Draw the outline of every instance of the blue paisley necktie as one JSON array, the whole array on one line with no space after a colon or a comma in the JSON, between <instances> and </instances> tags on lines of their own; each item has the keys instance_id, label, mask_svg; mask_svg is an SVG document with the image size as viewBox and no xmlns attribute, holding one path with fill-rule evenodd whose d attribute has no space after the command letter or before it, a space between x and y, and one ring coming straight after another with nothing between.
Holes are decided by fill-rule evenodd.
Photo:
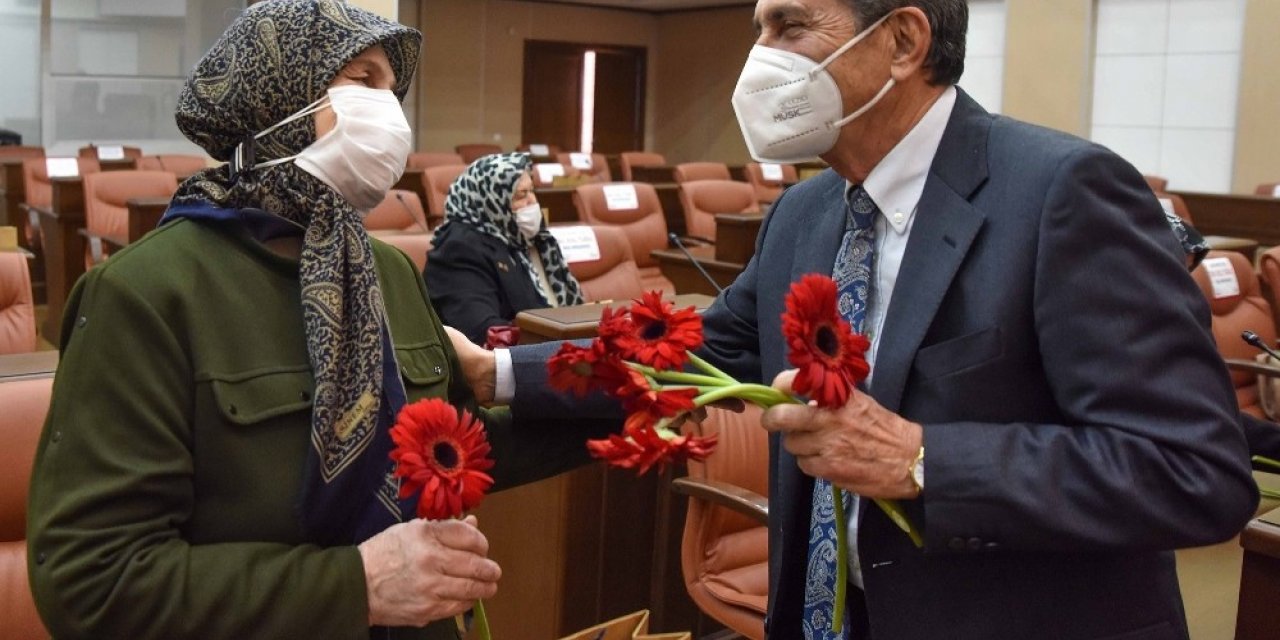
<instances>
[{"instance_id":1,"label":"blue paisley necktie","mask_svg":"<svg viewBox=\"0 0 1280 640\"><path fill-rule=\"evenodd\" d=\"M835 521L835 507L830 483L818 477L814 484L808 548L808 561L803 626L805 640L844 640L848 635L847 619L839 634L832 631L837 575L837 527L844 527L847 523ZM832 275L838 290L837 306L839 312L855 332L863 332L872 281L874 242L873 218L878 208L860 185L853 191L847 211L845 230ZM840 491L846 515L851 512L852 495Z\"/></svg>"}]
</instances>

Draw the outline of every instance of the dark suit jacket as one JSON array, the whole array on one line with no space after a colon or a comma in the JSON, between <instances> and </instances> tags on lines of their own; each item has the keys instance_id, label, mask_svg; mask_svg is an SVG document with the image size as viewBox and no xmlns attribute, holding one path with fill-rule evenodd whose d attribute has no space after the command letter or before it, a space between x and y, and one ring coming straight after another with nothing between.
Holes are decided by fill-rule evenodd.
<instances>
[{"instance_id":1,"label":"dark suit jacket","mask_svg":"<svg viewBox=\"0 0 1280 640\"><path fill-rule=\"evenodd\" d=\"M1182 265L1181 254L1154 197L1136 170L1108 150L1071 136L988 114L961 91L926 182L880 340L870 392L880 404L924 426L926 486L922 499L906 503L913 520L924 528L925 548L920 551L874 507L863 509L858 543L871 627L876 640L995 638L1186 638L1185 624L1171 549L1222 541L1240 530L1258 503L1231 385L1212 341L1207 304ZM804 273L830 274L843 230L845 180L830 171L787 190L769 215L748 268L705 315L707 350L740 377L768 381L787 366L780 327L784 291ZM796 638L803 604L812 483L774 438L770 484L770 637Z\"/></svg>"},{"instance_id":2,"label":"dark suit jacket","mask_svg":"<svg viewBox=\"0 0 1280 640\"><path fill-rule=\"evenodd\" d=\"M475 343L485 344L488 327L514 324L514 316L521 310L548 307L525 269L504 243L462 224L450 223L441 227L436 236L423 274L434 306L444 323L461 331Z\"/></svg>"}]
</instances>

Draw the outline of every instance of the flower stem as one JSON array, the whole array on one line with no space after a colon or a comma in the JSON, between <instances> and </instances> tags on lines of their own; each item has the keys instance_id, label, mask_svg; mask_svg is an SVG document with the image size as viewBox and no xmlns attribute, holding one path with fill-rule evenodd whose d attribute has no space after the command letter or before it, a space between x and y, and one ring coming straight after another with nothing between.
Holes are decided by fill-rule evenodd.
<instances>
[{"instance_id":1,"label":"flower stem","mask_svg":"<svg viewBox=\"0 0 1280 640\"><path fill-rule=\"evenodd\" d=\"M1265 456L1257 455L1252 456L1252 461L1259 464L1270 467L1276 471L1280 471L1280 461Z\"/></svg>"},{"instance_id":2,"label":"flower stem","mask_svg":"<svg viewBox=\"0 0 1280 640\"><path fill-rule=\"evenodd\" d=\"M691 363L697 367L703 372L732 384L739 384L736 380L729 375L703 359L697 356L693 353L689 351L688 355Z\"/></svg>"},{"instance_id":3,"label":"flower stem","mask_svg":"<svg viewBox=\"0 0 1280 640\"><path fill-rule=\"evenodd\" d=\"M907 534L917 548L921 548L923 544L922 536L914 526L906 515L904 511L897 501L889 499L875 499L875 502L893 522Z\"/></svg>"},{"instance_id":4,"label":"flower stem","mask_svg":"<svg viewBox=\"0 0 1280 640\"><path fill-rule=\"evenodd\" d=\"M650 367L630 362L624 362L628 367L645 375L647 379L663 382L681 383L696 386L725 386L729 383L720 378L677 371L660 371Z\"/></svg>"},{"instance_id":5,"label":"flower stem","mask_svg":"<svg viewBox=\"0 0 1280 640\"><path fill-rule=\"evenodd\" d=\"M693 400L695 407L702 407L727 398L738 398L746 400L766 408L785 403L798 403L799 401L773 388L758 384L748 383L736 383L729 386L719 387L701 394Z\"/></svg>"},{"instance_id":6,"label":"flower stem","mask_svg":"<svg viewBox=\"0 0 1280 640\"><path fill-rule=\"evenodd\" d=\"M473 619L476 636L482 640L491 640L491 633L482 600L477 600L473 609L474 615Z\"/></svg>"},{"instance_id":7,"label":"flower stem","mask_svg":"<svg viewBox=\"0 0 1280 640\"><path fill-rule=\"evenodd\" d=\"M835 484L830 484L834 508L834 518L837 548L837 567L832 625L833 632L839 634L843 626L847 584L848 580L848 546L846 538L846 520L842 492Z\"/></svg>"}]
</instances>

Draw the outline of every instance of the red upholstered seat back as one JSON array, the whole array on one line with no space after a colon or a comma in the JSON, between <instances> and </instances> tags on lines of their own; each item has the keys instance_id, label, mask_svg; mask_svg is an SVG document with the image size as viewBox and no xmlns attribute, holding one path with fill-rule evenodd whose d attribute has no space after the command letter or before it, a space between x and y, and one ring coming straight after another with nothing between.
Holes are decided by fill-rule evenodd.
<instances>
[{"instance_id":1,"label":"red upholstered seat back","mask_svg":"<svg viewBox=\"0 0 1280 640\"><path fill-rule=\"evenodd\" d=\"M174 173L163 171L131 171L112 171L92 173L84 176L85 216L86 229L90 235L109 237L124 238L128 235L128 200L136 198L171 198L178 187Z\"/></svg>"},{"instance_id":2,"label":"red upholstered seat back","mask_svg":"<svg viewBox=\"0 0 1280 640\"><path fill-rule=\"evenodd\" d=\"M745 172L748 182L755 190L757 201L764 204L770 204L776 200L784 187L784 183L794 183L799 179L794 165L779 165L783 176L782 180L770 179L765 177L761 164L753 162L745 165Z\"/></svg>"},{"instance_id":3,"label":"red upholstered seat back","mask_svg":"<svg viewBox=\"0 0 1280 640\"><path fill-rule=\"evenodd\" d=\"M1261 293L1259 282L1247 258L1237 252L1211 251L1201 265L1196 268L1192 275L1209 302L1212 315L1212 329L1220 354L1227 359L1253 359L1258 352L1255 348L1245 343L1240 337L1243 330L1255 331L1267 345L1275 345L1276 331L1271 308ZM1264 417L1259 403L1259 392L1256 373L1232 370L1231 376L1240 409L1258 417ZM1208 269L1217 265L1224 265L1223 260L1227 260L1238 284L1238 294L1215 292Z\"/></svg>"},{"instance_id":4,"label":"red upholstered seat back","mask_svg":"<svg viewBox=\"0 0 1280 640\"><path fill-rule=\"evenodd\" d=\"M426 218L422 203L417 194L412 191L397 189L391 189L380 204L370 211L363 221L365 229L371 231L410 231L423 232Z\"/></svg>"},{"instance_id":5,"label":"red upholstered seat back","mask_svg":"<svg viewBox=\"0 0 1280 640\"><path fill-rule=\"evenodd\" d=\"M691 162L676 165L673 172L674 179L678 183L700 180L730 180L731 176L727 164L716 162Z\"/></svg>"},{"instance_id":6,"label":"red upholstered seat back","mask_svg":"<svg viewBox=\"0 0 1280 640\"><path fill-rule=\"evenodd\" d=\"M597 182L608 182L612 181L612 175L607 160L603 154L595 153L589 154L591 165L589 169L581 167L575 167L572 161L572 153L558 153L556 156L558 162L569 167L574 167L580 174L589 175Z\"/></svg>"},{"instance_id":7,"label":"red upholstered seat back","mask_svg":"<svg viewBox=\"0 0 1280 640\"><path fill-rule=\"evenodd\" d=\"M624 232L631 246L632 255L639 270L645 290L659 289L674 294L674 285L661 275L657 262L651 255L651 251L668 247L667 228L661 205L656 192L652 185L641 183L592 183L578 186L575 190L573 198L580 219L591 225L610 225L618 227ZM628 185L636 190L636 206L610 209L605 195L606 189L616 185Z\"/></svg>"},{"instance_id":8,"label":"red upholstered seat back","mask_svg":"<svg viewBox=\"0 0 1280 640\"><path fill-rule=\"evenodd\" d=\"M423 171L422 178L425 191L427 195L427 201L426 205L428 213L433 217L439 218L444 216L444 207L449 187L466 169L466 165L445 165L428 168Z\"/></svg>"},{"instance_id":9,"label":"red upholstered seat back","mask_svg":"<svg viewBox=\"0 0 1280 640\"><path fill-rule=\"evenodd\" d=\"M585 297L589 301L637 299L643 294L642 281L631 251L631 246L622 230L612 226L592 225L600 252L599 260L571 262L569 266L571 272L581 285Z\"/></svg>"},{"instance_id":10,"label":"red upholstered seat back","mask_svg":"<svg viewBox=\"0 0 1280 640\"><path fill-rule=\"evenodd\" d=\"M715 240L717 227L714 215L722 213L759 213L760 209L753 188L747 183L728 180L698 180L680 183L680 197L683 205L687 233L693 236Z\"/></svg>"},{"instance_id":11,"label":"red upholstered seat back","mask_svg":"<svg viewBox=\"0 0 1280 640\"><path fill-rule=\"evenodd\" d=\"M53 377L0 382L0 407L4 407L5 417L0 422L0 438L5 443L0 449L0 622L0 634L7 638L49 638L34 606L27 575L25 527L27 494L37 442L48 410Z\"/></svg>"},{"instance_id":12,"label":"red upholstered seat back","mask_svg":"<svg viewBox=\"0 0 1280 640\"><path fill-rule=\"evenodd\" d=\"M438 166L465 165L462 156L456 153L440 152L416 152L410 154L407 163L407 169L425 169Z\"/></svg>"},{"instance_id":13,"label":"red upholstered seat back","mask_svg":"<svg viewBox=\"0 0 1280 640\"><path fill-rule=\"evenodd\" d=\"M499 145L486 143L476 143L472 144L463 144L455 146L455 152L460 155L464 164L468 165L484 155L502 153L503 149Z\"/></svg>"},{"instance_id":14,"label":"red upholstered seat back","mask_svg":"<svg viewBox=\"0 0 1280 640\"><path fill-rule=\"evenodd\" d=\"M0 252L0 355L31 352L37 349L37 333L30 275L26 255L18 252Z\"/></svg>"}]
</instances>

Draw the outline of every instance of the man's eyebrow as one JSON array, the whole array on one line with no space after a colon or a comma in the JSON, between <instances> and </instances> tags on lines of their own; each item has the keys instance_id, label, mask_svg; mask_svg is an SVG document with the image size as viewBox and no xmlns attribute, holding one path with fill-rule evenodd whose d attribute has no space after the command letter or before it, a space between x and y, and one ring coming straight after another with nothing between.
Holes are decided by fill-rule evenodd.
<instances>
[{"instance_id":1,"label":"man's eyebrow","mask_svg":"<svg viewBox=\"0 0 1280 640\"><path fill-rule=\"evenodd\" d=\"M776 24L789 20L795 20L803 18L808 15L807 9L802 5L793 2L775 7L769 10L766 15L765 23L772 24ZM753 25L757 34L762 33L764 24L757 18L753 17Z\"/></svg>"}]
</instances>

